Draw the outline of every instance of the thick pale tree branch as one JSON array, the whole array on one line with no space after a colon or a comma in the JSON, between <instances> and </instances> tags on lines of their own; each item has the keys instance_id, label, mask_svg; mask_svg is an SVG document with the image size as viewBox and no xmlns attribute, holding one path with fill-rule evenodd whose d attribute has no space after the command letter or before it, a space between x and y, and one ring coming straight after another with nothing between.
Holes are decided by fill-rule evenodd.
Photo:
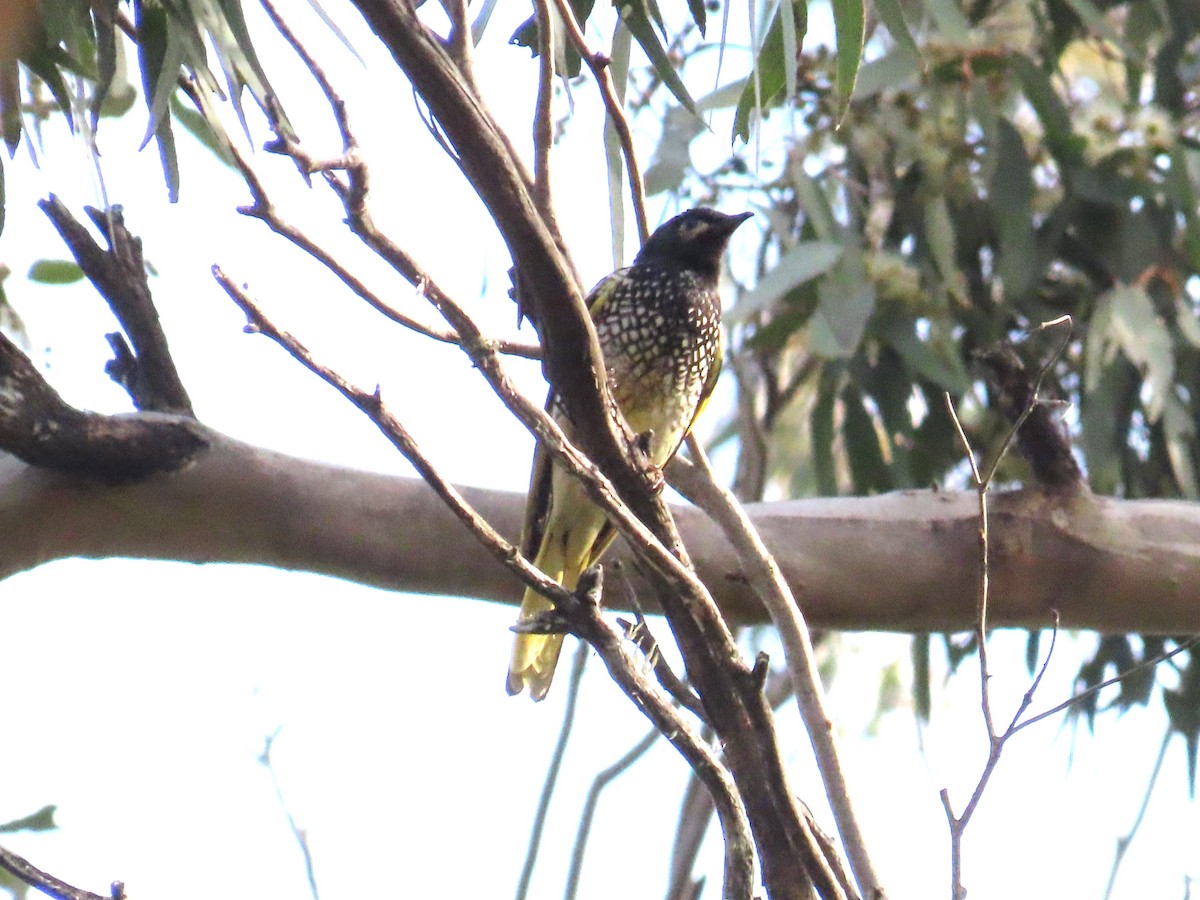
<instances>
[{"instance_id":1,"label":"thick pale tree branch","mask_svg":"<svg viewBox=\"0 0 1200 900\"><path fill-rule=\"evenodd\" d=\"M520 602L521 584L471 538L431 489L418 479L388 476L323 464L253 447L183 418L177 422L207 447L182 469L131 483L106 486L24 463L11 455L0 455L0 578L58 559L124 557L195 562L233 562L317 572L388 589L479 598L514 605ZM1123 500L1080 495L1063 501L1032 490L993 497L993 597L988 619L996 626L1048 627L1057 608L1064 628L1165 634L1200 633L1200 505L1179 501ZM746 508L814 628L911 632L969 630L974 626L978 524L975 494L909 491L866 498L830 498L751 504ZM674 510L699 572L726 618L735 623L764 623L768 617L747 586L733 551L703 514L687 506ZM514 539L521 532L524 493L462 488L466 499L502 533ZM630 564L629 573L641 598L654 598ZM605 604L623 609L625 591L609 590ZM627 548L618 544L608 559L630 559Z\"/></svg>"}]
</instances>

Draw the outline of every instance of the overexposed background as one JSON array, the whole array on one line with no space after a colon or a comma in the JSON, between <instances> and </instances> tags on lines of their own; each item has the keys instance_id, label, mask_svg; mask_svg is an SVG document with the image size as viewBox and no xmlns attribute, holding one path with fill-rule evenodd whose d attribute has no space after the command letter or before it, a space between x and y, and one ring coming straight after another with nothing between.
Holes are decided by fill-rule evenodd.
<instances>
[{"instance_id":1,"label":"overexposed background","mask_svg":"<svg viewBox=\"0 0 1200 900\"><path fill-rule=\"evenodd\" d=\"M316 576L233 566L70 560L9 579L1 592L6 739L0 745L0 823L57 803L59 831L5 836L3 843L54 874L93 891L122 878L131 897L306 897L305 869L268 771L259 761L266 737L277 732L272 758L286 805L308 836L322 900L362 896L510 897L516 884L544 771L560 725L565 684L540 705L506 697L502 686L514 609L469 600L391 594ZM136 110L99 130L104 187L144 243L160 315L200 419L232 436L287 453L407 476L413 472L364 418L266 339L242 334L243 319L209 275L214 262L246 283L274 318L352 380L382 387L385 399L447 476L462 483L524 491L533 442L490 394L463 354L382 322L321 269L233 209L250 199L239 178L179 129L182 187L180 203L168 205L155 146L139 152L145 114ZM1117 838L1132 824L1166 724L1160 709L1099 718L1095 736L1058 719L1013 740L965 839L966 877L972 898L1101 896ZM919 730L904 693L911 680L905 636L841 636L832 696L852 788L892 898L948 896L948 835L937 791L946 786L961 810L986 758L975 663L947 681L935 671L933 723ZM330 1L326 6L365 61L361 65L301 3L287 12L348 101L357 133L372 163L375 218L496 336L514 333L505 250L481 206L417 118L410 90L352 9ZM45 124L36 167L25 143L7 166L7 225L0 239L0 260L15 272L5 289L29 329L31 355L71 404L108 412L129 410L128 397L102 373L114 320L88 283L49 288L19 278L36 259L67 255L35 201L54 191L77 213L104 200L88 156L58 117ZM601 802L582 880L581 897L661 897L686 767L664 743L608 790ZM646 732L648 725L593 664L545 837L531 897L560 897L584 793L596 771L612 763ZM612 269L596 89L588 80L573 86L575 109L556 152L555 187L561 224L588 284ZM1189 798L1183 742L1175 739L1115 897L1184 897L1184 872L1200 877L1200 813ZM336 202L319 184L306 190L289 166L258 151L252 160L287 213L372 272L372 285L397 306L435 321L411 288L370 260L337 224ZM505 40L529 9L501 3L478 51L479 78L500 121L527 152L536 64ZM263 63L307 148L335 154L338 136L306 73L252 4L246 7ZM799 792L831 831L805 738L790 704L780 714L781 740ZM1027 689L1022 634L999 634L993 656L998 722ZM1063 638L1036 706L1063 700L1092 637ZM745 72L744 23L734 23L723 82ZM543 394L537 364L514 359L509 367L532 397ZM725 153L728 127L716 123L693 152ZM880 683L886 671L898 678L899 696L880 713ZM720 848L711 840L708 896L718 895ZM813 9L812 37L828 33L827 15ZM647 155L657 135L642 122L637 135ZM269 136L252 109L253 144ZM717 408L699 428L710 436L723 412ZM674 212L652 206L656 222Z\"/></svg>"}]
</instances>

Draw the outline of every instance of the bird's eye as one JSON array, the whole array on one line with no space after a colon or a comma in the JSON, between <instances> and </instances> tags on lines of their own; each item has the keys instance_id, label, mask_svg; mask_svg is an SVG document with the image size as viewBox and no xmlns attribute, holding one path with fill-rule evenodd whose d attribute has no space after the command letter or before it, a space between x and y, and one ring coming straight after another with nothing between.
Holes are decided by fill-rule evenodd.
<instances>
[{"instance_id":1,"label":"bird's eye","mask_svg":"<svg viewBox=\"0 0 1200 900\"><path fill-rule=\"evenodd\" d=\"M706 221L700 220L696 220L683 223L680 229L680 237L685 241L692 241L710 229L710 225Z\"/></svg>"}]
</instances>

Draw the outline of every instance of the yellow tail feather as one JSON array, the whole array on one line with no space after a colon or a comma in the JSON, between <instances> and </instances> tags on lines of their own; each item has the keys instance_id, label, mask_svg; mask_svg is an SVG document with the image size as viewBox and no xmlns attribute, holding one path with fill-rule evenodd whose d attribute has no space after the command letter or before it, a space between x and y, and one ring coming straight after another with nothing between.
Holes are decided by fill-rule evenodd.
<instances>
[{"instance_id":1,"label":"yellow tail feather","mask_svg":"<svg viewBox=\"0 0 1200 900\"><path fill-rule=\"evenodd\" d=\"M515 695L528 687L532 700L539 701L544 699L550 687L563 643L564 634L516 634L506 685L509 695ZM549 532L543 542L535 563L542 571L569 590L574 590L587 559L566 560L563 544L570 543ZM524 594L518 621L525 622L553 608L551 601L528 587Z\"/></svg>"}]
</instances>

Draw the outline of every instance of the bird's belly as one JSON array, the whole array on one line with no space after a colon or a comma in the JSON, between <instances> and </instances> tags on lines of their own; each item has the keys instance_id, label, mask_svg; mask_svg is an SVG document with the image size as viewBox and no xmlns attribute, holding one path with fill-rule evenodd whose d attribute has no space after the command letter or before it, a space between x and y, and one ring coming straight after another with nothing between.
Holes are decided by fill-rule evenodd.
<instances>
[{"instance_id":1,"label":"bird's belly","mask_svg":"<svg viewBox=\"0 0 1200 900\"><path fill-rule=\"evenodd\" d=\"M665 369L640 373L635 377L622 378L614 372L613 387L614 398L631 430L636 434L650 433L649 456L654 465L663 466L680 444L695 415L707 373L707 366L704 371L692 370L686 378L679 378L679 372Z\"/></svg>"}]
</instances>

